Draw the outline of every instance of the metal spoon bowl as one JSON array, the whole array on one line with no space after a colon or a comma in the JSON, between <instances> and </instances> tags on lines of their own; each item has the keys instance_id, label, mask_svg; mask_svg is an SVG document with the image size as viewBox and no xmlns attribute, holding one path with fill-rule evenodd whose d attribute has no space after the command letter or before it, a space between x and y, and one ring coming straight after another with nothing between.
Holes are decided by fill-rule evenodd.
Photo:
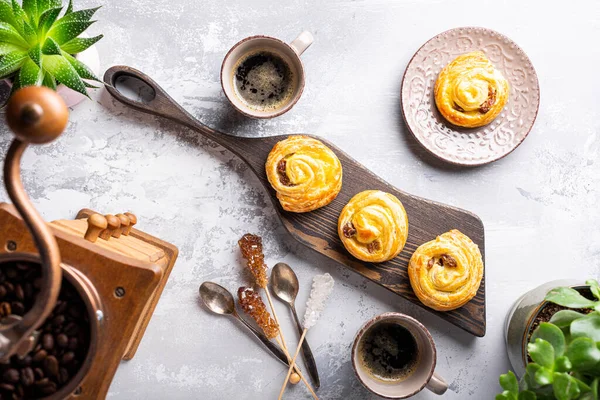
<instances>
[{"instance_id":1,"label":"metal spoon bowl","mask_svg":"<svg viewBox=\"0 0 600 400\"><path fill-rule=\"evenodd\" d=\"M271 286L273 293L290 307L300 336L304 330L298 316L295 306L295 302L299 289L299 282L296 275L290 266L284 263L278 263L273 268L271 274ZM306 339L302 345L302 354L309 373L314 383L315 389L320 388L320 381L315 360L309 345Z\"/></svg>"},{"instance_id":2,"label":"metal spoon bowl","mask_svg":"<svg viewBox=\"0 0 600 400\"><path fill-rule=\"evenodd\" d=\"M233 296L227 289L213 282L203 282L199 289L200 296L204 304L208 309L216 314L230 316L243 323L268 349L274 355L283 363L287 366L289 366L288 360L284 352L267 338L264 334L259 331L240 317L235 308L235 304Z\"/></svg>"}]
</instances>

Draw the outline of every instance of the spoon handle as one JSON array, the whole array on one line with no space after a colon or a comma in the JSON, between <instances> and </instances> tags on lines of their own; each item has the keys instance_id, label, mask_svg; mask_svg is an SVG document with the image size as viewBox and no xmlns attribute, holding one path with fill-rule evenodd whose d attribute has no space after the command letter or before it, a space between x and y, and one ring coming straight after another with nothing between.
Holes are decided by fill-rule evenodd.
<instances>
[{"instance_id":1,"label":"spoon handle","mask_svg":"<svg viewBox=\"0 0 600 400\"><path fill-rule=\"evenodd\" d=\"M320 380L315 359L308 343L307 340L304 340L301 347L302 351L302 355L306 365L309 374L313 381L315 389L318 389L320 386ZM290 306L299 334L302 335L304 330L301 324L296 311L295 307L292 303Z\"/></svg>"},{"instance_id":2,"label":"spoon handle","mask_svg":"<svg viewBox=\"0 0 600 400\"><path fill-rule=\"evenodd\" d=\"M236 318L244 324L267 348L275 356L285 365L289 367L289 363L285 354L281 349L268 339L265 335L249 324L242 318L236 313L234 316Z\"/></svg>"}]
</instances>

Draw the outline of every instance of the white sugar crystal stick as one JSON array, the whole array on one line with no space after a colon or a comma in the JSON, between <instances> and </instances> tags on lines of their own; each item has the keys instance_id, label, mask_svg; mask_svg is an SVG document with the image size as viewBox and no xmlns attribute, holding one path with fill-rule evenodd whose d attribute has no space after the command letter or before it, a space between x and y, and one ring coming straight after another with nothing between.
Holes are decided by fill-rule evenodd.
<instances>
[{"instance_id":1,"label":"white sugar crystal stick","mask_svg":"<svg viewBox=\"0 0 600 400\"><path fill-rule=\"evenodd\" d=\"M303 320L304 329L299 341L296 351L292 360L290 366L279 395L278 400L281 400L286 387L295 364L296 359L300 351L302 344L309 329L314 326L320 317L323 310L324 310L326 301L333 289L334 281L330 274L327 273L323 275L318 275L314 277L310 296L307 302L307 308Z\"/></svg>"}]
</instances>

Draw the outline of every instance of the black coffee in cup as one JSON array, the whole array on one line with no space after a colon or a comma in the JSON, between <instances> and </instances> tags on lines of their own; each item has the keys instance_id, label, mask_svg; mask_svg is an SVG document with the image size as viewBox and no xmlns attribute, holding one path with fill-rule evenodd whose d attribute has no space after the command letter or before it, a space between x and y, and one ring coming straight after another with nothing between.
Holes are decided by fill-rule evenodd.
<instances>
[{"instance_id":1,"label":"black coffee in cup","mask_svg":"<svg viewBox=\"0 0 600 400\"><path fill-rule=\"evenodd\" d=\"M361 339L358 348L358 357L365 371L374 378L381 381L391 383L396 383L404 380L410 376L415 372L418 362L419 354L417 342L409 330L397 323L391 322L382 322L370 327Z\"/></svg>"},{"instance_id":2,"label":"black coffee in cup","mask_svg":"<svg viewBox=\"0 0 600 400\"><path fill-rule=\"evenodd\" d=\"M271 111L276 110L286 105L293 96L295 88L295 82L292 70L288 64L280 55L267 51L262 50L248 53L240 59L235 67L234 76L234 85L237 96L249 107L258 111Z\"/></svg>"}]
</instances>

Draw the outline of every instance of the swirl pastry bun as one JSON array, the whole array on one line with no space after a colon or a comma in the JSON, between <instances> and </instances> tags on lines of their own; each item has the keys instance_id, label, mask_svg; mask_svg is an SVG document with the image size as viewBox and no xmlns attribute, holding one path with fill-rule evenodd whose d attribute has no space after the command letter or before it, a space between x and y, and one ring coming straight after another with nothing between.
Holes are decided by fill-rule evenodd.
<instances>
[{"instance_id":1,"label":"swirl pastry bun","mask_svg":"<svg viewBox=\"0 0 600 400\"><path fill-rule=\"evenodd\" d=\"M506 104L509 96L509 84L500 71L496 70L482 51L473 51L459 56L442 69L436 81L434 89L435 102L439 111L446 120L457 126L470 128L484 126L493 121L500 113Z\"/></svg>"},{"instance_id":2,"label":"swirl pastry bun","mask_svg":"<svg viewBox=\"0 0 600 400\"><path fill-rule=\"evenodd\" d=\"M483 262L479 248L471 239L457 230L452 230L439 236L434 240L419 246L410 259L408 270L411 285L416 295L423 304L435 310L442 311L448 311L461 307L473 298L477 293L483 274Z\"/></svg>"},{"instance_id":3,"label":"swirl pastry bun","mask_svg":"<svg viewBox=\"0 0 600 400\"><path fill-rule=\"evenodd\" d=\"M367 262L384 262L396 257L402 250L406 242L408 234L408 218L402 203L392 194L376 190L367 190L355 195L342 210L338 222L338 234L344 246L354 257Z\"/></svg>"},{"instance_id":4,"label":"swirl pastry bun","mask_svg":"<svg viewBox=\"0 0 600 400\"><path fill-rule=\"evenodd\" d=\"M268 180L277 193L278 198L284 210L299 213L312 211L328 204L338 195L342 185L342 166L337 156L320 141L307 136L295 135L277 143L269 153L266 163L266 172Z\"/></svg>"}]
</instances>

